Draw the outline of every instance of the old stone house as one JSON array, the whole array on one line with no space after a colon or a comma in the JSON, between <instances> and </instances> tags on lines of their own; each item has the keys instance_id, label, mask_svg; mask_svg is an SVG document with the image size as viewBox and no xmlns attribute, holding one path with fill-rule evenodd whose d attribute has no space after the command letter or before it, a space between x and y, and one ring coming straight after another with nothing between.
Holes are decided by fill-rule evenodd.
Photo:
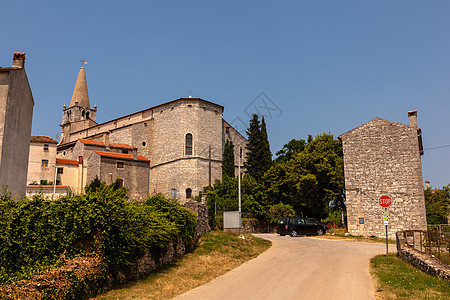
<instances>
[{"instance_id":1,"label":"old stone house","mask_svg":"<svg viewBox=\"0 0 450 300\"><path fill-rule=\"evenodd\" d=\"M417 128L417 111L408 111L409 125L399 123L378 118L372 120L339 136L343 144L346 202L348 223L348 230L352 235L373 236L381 237L385 236L385 228L382 216L383 209L378 202L379 197L386 194L392 198L392 203L388 210L388 233L390 238L395 238L395 231L410 229L426 229L426 217L421 164L421 156L423 152L421 134L421 130Z\"/></svg>"},{"instance_id":2,"label":"old stone house","mask_svg":"<svg viewBox=\"0 0 450 300\"><path fill-rule=\"evenodd\" d=\"M161 104L99 124L96 122L97 108L91 109L87 88L86 74L83 66L79 73L69 108L64 105L61 140L57 148L57 158L73 160L82 160L86 173L82 185L88 184L96 176L108 183L116 179L116 175L122 180L125 187L136 192L131 194L137 195L161 193L178 199L183 202L199 194L205 186L214 183L214 179L221 179L221 169L223 148L227 139L232 140L235 146L235 161L238 162L239 148L244 150L243 157L245 157L246 139L222 118L224 107L200 98L181 98ZM127 168L134 168L129 172L120 169L117 164L121 159ZM89 152L93 146L105 148ZM242 167L245 161L241 159ZM145 171L144 165L149 169Z\"/></svg>"},{"instance_id":3,"label":"old stone house","mask_svg":"<svg viewBox=\"0 0 450 300\"><path fill-rule=\"evenodd\" d=\"M29 151L28 171L27 176L27 185L37 185L41 184L45 181L49 183L54 181L55 177L56 156L57 146L57 141L47 136L31 135Z\"/></svg>"},{"instance_id":4,"label":"old stone house","mask_svg":"<svg viewBox=\"0 0 450 300\"><path fill-rule=\"evenodd\" d=\"M27 172L31 130L34 102L32 93L24 67L25 63L25 53L17 53L13 54L13 66L4 68L0 66L0 185L6 186L13 196L21 198L25 195L27 180Z\"/></svg>"}]
</instances>

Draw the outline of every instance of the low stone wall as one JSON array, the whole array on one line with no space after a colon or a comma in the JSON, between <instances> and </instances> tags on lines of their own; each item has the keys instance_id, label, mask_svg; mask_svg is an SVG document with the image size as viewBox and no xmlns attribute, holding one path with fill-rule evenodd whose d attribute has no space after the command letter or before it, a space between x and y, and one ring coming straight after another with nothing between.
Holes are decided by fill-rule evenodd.
<instances>
[{"instance_id":1,"label":"low stone wall","mask_svg":"<svg viewBox=\"0 0 450 300\"><path fill-rule=\"evenodd\" d=\"M404 243L403 239L397 233L397 252L400 258L426 273L433 276L441 278L445 280L450 281L450 266L443 263L427 254L414 249Z\"/></svg>"},{"instance_id":2,"label":"low stone wall","mask_svg":"<svg viewBox=\"0 0 450 300\"><path fill-rule=\"evenodd\" d=\"M204 202L190 201L189 201L184 204L184 206L194 212L197 216L196 235L195 233L194 239L194 243L196 243L201 236L210 231L210 229L208 219L208 209L205 203Z\"/></svg>"}]
</instances>

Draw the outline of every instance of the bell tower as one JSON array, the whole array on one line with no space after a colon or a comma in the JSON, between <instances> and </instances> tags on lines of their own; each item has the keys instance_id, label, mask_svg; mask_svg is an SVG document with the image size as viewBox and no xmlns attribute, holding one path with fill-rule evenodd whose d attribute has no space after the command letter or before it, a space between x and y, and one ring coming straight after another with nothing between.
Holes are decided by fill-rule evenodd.
<instances>
[{"instance_id":1,"label":"bell tower","mask_svg":"<svg viewBox=\"0 0 450 300\"><path fill-rule=\"evenodd\" d=\"M77 131L97 125L96 118L97 107L95 104L93 109L90 108L90 104L87 86L86 76L84 67L82 66L79 72L71 100L68 108L64 104L63 109L62 124L60 125L62 128L60 144L64 144L71 141L70 134L73 132Z\"/></svg>"}]
</instances>

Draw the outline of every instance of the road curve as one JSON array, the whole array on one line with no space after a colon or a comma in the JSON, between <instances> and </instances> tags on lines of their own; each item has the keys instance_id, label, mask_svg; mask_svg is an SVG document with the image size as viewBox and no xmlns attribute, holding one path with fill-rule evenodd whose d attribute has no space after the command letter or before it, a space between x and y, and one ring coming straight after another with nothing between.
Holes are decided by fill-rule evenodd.
<instances>
[{"instance_id":1,"label":"road curve","mask_svg":"<svg viewBox=\"0 0 450 300\"><path fill-rule=\"evenodd\" d=\"M273 234L257 234L255 235L272 241L273 245L270 249L254 259L204 285L190 291L176 298L180 300L193 299L330 299L375 299L374 286L369 271L369 261L371 257L386 252L385 245L381 244L328 240L324 240L307 237L292 238L288 236L284 237ZM389 244L389 250L393 252L394 246Z\"/></svg>"}]
</instances>

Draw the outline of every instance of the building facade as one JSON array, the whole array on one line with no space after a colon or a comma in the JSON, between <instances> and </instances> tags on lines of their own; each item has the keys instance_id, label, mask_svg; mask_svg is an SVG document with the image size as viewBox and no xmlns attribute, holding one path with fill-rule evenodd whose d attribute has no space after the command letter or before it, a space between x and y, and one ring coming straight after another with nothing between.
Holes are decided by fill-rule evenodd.
<instances>
[{"instance_id":1,"label":"building facade","mask_svg":"<svg viewBox=\"0 0 450 300\"><path fill-rule=\"evenodd\" d=\"M349 233L354 235L385 237L385 228L382 216L383 208L379 205L378 200L382 195L390 195L392 203L388 210L388 234L391 239L395 239L395 232L400 230L415 229L427 230L426 216L421 163L421 157L423 153L421 131L417 127L417 111L408 111L409 125L376 118L362 125L339 136L343 146L345 183L348 229Z\"/></svg>"},{"instance_id":2,"label":"building facade","mask_svg":"<svg viewBox=\"0 0 450 300\"><path fill-rule=\"evenodd\" d=\"M31 89L27 77L24 66L25 62L25 53L14 53L12 66L7 68L0 68L0 185L6 186L12 195L21 198L25 195L27 180L27 174L31 131L34 102Z\"/></svg>"},{"instance_id":3,"label":"building facade","mask_svg":"<svg viewBox=\"0 0 450 300\"><path fill-rule=\"evenodd\" d=\"M47 136L31 135L30 143L29 156L27 179L27 185L41 185L56 181L55 180L56 153L57 149L57 141Z\"/></svg>"},{"instance_id":4,"label":"building facade","mask_svg":"<svg viewBox=\"0 0 450 300\"><path fill-rule=\"evenodd\" d=\"M148 178L146 194L162 193L169 197L177 198L183 202L199 194L204 187L214 183L214 179L221 179L222 152L227 139L232 140L235 146L235 161L238 163L239 147L243 149L242 157L245 157L246 139L222 118L224 107L200 98L181 98L99 124L96 121L97 108L90 109L85 72L83 67L78 76L70 106L63 108L62 136L57 151L58 158L76 160L82 157L87 169L87 185L91 180L94 173L91 168L95 154L82 152L79 141L95 141L97 145L106 148L98 151L117 152L135 157L131 165L139 175L139 181ZM124 187L143 189L146 185L133 178L133 173L122 172ZM105 177L115 178L114 172L105 172L98 169L96 175L107 183L111 180ZM114 148L113 144L127 145L128 149ZM148 166L148 171L145 177L143 166L144 161ZM103 163L112 158L95 153L103 158ZM245 159L241 159L242 167ZM96 163L100 160L97 156Z\"/></svg>"}]
</instances>

